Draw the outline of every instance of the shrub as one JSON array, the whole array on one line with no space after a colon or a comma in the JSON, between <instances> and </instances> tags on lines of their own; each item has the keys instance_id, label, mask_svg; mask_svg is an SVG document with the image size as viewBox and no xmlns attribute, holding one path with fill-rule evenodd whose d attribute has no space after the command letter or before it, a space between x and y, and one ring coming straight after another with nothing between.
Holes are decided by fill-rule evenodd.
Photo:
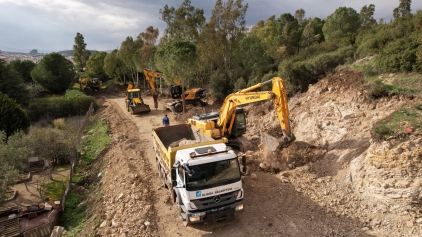
<instances>
[{"instance_id":1,"label":"shrub","mask_svg":"<svg viewBox=\"0 0 422 237\"><path fill-rule=\"evenodd\" d=\"M386 45L380 52L379 56L376 58L376 62L377 68L382 71L389 72L408 72L418 68L416 52L419 45L417 41L417 33L412 34L412 35L395 40Z\"/></svg>"},{"instance_id":2,"label":"shrub","mask_svg":"<svg viewBox=\"0 0 422 237\"><path fill-rule=\"evenodd\" d=\"M28 107L28 113L32 121L36 121L42 117L57 118L67 117L72 116L85 114L89 108L90 104L95 102L94 98L90 96L84 94L78 90L68 90L64 96L52 96L43 98L33 99L30 103Z\"/></svg>"},{"instance_id":3,"label":"shrub","mask_svg":"<svg viewBox=\"0 0 422 237\"><path fill-rule=\"evenodd\" d=\"M53 123L54 127L60 130L63 130L65 128L66 124L64 119L63 118L60 118L53 120Z\"/></svg>"},{"instance_id":4,"label":"shrub","mask_svg":"<svg viewBox=\"0 0 422 237\"><path fill-rule=\"evenodd\" d=\"M286 83L293 88L289 88L289 91L302 91L307 90L309 84L312 84L318 81L319 78L334 70L337 66L349 61L349 59L353 57L354 51L353 46L347 46L338 49L332 52L324 53L308 59L304 60L297 61L294 59L285 60L279 67L279 75L286 80Z\"/></svg>"},{"instance_id":5,"label":"shrub","mask_svg":"<svg viewBox=\"0 0 422 237\"><path fill-rule=\"evenodd\" d=\"M5 131L7 136L11 135L15 132L19 130L26 130L30 125L30 120L27 113L13 100L6 95L0 92L0 131Z\"/></svg>"},{"instance_id":6,"label":"shrub","mask_svg":"<svg viewBox=\"0 0 422 237\"><path fill-rule=\"evenodd\" d=\"M387 96L389 96L389 92L384 83L383 84L381 80L374 80L376 81L372 81L367 84L368 88L368 92L371 98L375 99Z\"/></svg>"}]
</instances>

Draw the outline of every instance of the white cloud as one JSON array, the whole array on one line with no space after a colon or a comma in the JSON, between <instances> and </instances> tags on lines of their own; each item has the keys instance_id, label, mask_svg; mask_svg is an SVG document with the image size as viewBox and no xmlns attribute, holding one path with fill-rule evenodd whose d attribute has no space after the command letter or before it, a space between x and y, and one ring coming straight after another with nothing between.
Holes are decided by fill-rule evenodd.
<instances>
[{"instance_id":1,"label":"white cloud","mask_svg":"<svg viewBox=\"0 0 422 237\"><path fill-rule=\"evenodd\" d=\"M120 46L121 42L128 36L135 37L151 25L159 29L161 35L165 27L165 23L160 20L161 15L158 11L166 5L178 7L184 0L80 0L0 0L0 50L11 50L28 51L32 49L55 51L71 49L77 32L83 34L89 49L104 50L114 49ZM266 20L272 15L278 17L284 13L294 14L295 10L302 8L306 13L306 17L314 17L325 18L338 8L344 6L354 8L358 13L364 5L375 4L375 17L378 21L381 17L388 22L392 17L392 10L399 5L399 0L395 1L375 0L370 1L360 0L355 1L323 0L304 0L300 1L294 0L244 0L249 6L246 16L248 26L254 25L260 20ZM190 0L193 6L204 10L205 16L209 17L216 1ZM422 8L422 1L412 1L412 12Z\"/></svg>"}]
</instances>

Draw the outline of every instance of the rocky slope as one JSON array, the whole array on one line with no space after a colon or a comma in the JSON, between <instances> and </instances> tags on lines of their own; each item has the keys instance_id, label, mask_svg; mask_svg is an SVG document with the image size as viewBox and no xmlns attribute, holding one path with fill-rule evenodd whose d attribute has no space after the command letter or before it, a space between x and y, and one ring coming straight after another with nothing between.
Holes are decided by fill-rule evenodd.
<instances>
[{"instance_id":1,"label":"rocky slope","mask_svg":"<svg viewBox=\"0 0 422 237\"><path fill-rule=\"evenodd\" d=\"M269 166L276 166L277 170L281 170L280 178L289 182L321 206L337 214L357 219L363 224L362 229L376 236L422 236L422 212L420 208L422 201L422 148L422 135L414 132L405 137L392 138L382 143L371 138L371 129L376 122L403 106L408 106L421 102L414 99L409 99L402 96L373 100L366 96L362 73L346 70L336 73L311 86L308 91L291 99L289 103L296 141L289 147L275 153L277 164L272 160L266 160L262 155L262 151L249 152L249 160L255 160L255 170L258 162L265 170L274 171ZM249 105L248 125L249 123L248 138L253 139L262 131L275 135L281 134L275 112L270 111L271 103L264 103L258 109L253 105Z\"/></svg>"}]
</instances>

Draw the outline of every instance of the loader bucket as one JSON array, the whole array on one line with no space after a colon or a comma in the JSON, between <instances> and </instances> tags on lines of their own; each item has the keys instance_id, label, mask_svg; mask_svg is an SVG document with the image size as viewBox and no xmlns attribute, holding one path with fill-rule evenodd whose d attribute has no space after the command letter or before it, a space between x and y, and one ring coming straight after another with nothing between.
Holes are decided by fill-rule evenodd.
<instances>
[{"instance_id":1,"label":"loader bucket","mask_svg":"<svg viewBox=\"0 0 422 237\"><path fill-rule=\"evenodd\" d=\"M133 107L130 107L131 111L129 111L133 114L140 113L146 113L151 111L150 107L148 106L150 105L144 104L139 104Z\"/></svg>"}]
</instances>

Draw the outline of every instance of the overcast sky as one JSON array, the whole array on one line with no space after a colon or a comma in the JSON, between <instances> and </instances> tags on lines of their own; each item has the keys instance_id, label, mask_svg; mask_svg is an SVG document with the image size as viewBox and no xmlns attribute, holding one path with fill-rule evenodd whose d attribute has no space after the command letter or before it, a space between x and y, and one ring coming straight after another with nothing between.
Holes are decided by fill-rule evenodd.
<instances>
[{"instance_id":1,"label":"overcast sky","mask_svg":"<svg viewBox=\"0 0 422 237\"><path fill-rule=\"evenodd\" d=\"M184 0L52 0L0 0L0 50L18 52L28 52L33 49L46 53L72 49L77 31L83 35L88 49L102 51L116 49L127 36L135 37L151 25L162 33L166 25L160 18L159 10L166 5L178 7ZM356 0L352 1L332 0L243 0L249 5L246 15L246 19L248 27L255 25L260 20L265 20L274 15L278 17L285 12L294 15L295 10L302 8L306 13L305 18L318 17L324 19L340 7L352 7L358 12L364 5L375 4L374 18L378 21L381 17L388 22L392 19L392 12L399 4L400 0ZM210 0L190 0L193 6L203 9L207 18L209 17L216 1ZM413 13L422 8L422 0L413 0L411 7Z\"/></svg>"}]
</instances>

